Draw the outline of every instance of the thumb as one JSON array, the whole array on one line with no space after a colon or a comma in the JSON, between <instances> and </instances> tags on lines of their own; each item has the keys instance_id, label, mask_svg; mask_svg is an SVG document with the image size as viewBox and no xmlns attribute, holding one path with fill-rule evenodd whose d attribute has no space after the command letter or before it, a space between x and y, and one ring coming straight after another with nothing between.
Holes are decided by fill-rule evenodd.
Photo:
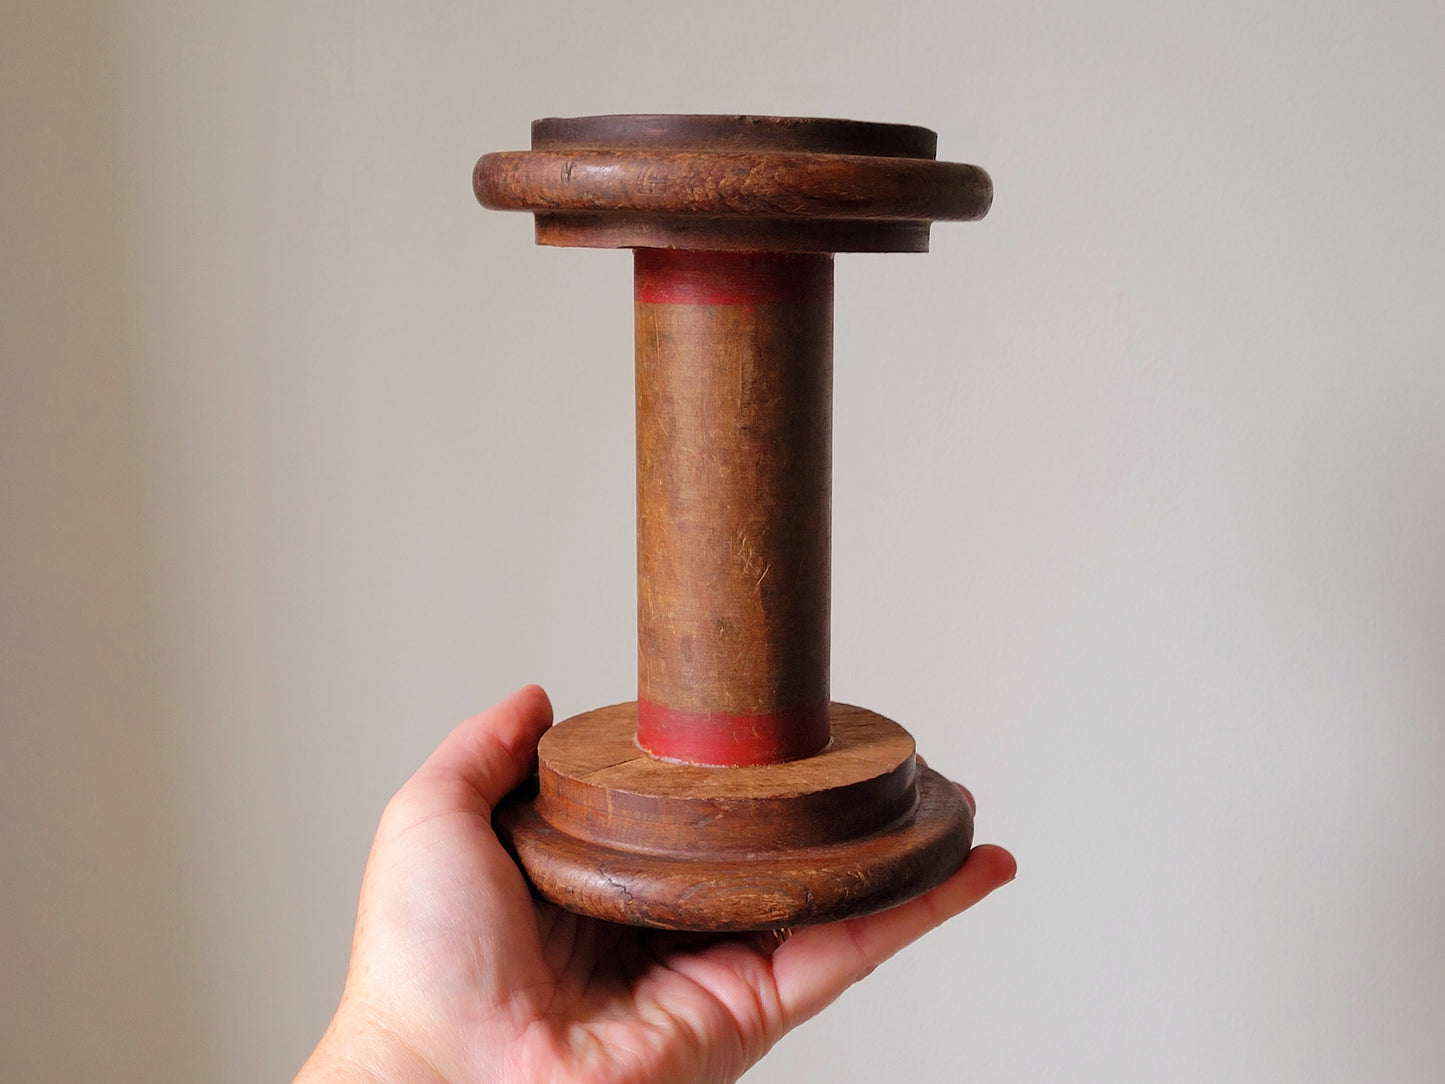
<instances>
[{"instance_id":1,"label":"thumb","mask_svg":"<svg viewBox=\"0 0 1445 1084\"><path fill-rule=\"evenodd\" d=\"M397 797L413 799L405 804L426 807L414 811L424 814L446 808L463 808L489 818L492 808L536 770L536 744L552 722L552 707L545 691L535 684L521 688L492 707L457 726L402 789Z\"/></svg>"}]
</instances>

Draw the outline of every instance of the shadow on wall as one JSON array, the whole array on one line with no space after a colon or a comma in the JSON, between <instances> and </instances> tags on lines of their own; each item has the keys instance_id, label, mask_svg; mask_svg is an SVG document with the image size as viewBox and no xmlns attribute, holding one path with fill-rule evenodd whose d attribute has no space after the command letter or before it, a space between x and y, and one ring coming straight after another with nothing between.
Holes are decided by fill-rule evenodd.
<instances>
[{"instance_id":1,"label":"shadow on wall","mask_svg":"<svg viewBox=\"0 0 1445 1084\"><path fill-rule=\"evenodd\" d=\"M125 257L110 185L116 167L103 12L87 4L6 4L0 19L0 129L5 133L6 167L0 174L0 329L0 865L0 1077L6 1081L179 1080L200 1078L194 943L174 813L179 761L174 739L167 743L160 680L165 676L153 553L148 545L142 430L133 409L138 368L126 341Z\"/></svg>"}]
</instances>

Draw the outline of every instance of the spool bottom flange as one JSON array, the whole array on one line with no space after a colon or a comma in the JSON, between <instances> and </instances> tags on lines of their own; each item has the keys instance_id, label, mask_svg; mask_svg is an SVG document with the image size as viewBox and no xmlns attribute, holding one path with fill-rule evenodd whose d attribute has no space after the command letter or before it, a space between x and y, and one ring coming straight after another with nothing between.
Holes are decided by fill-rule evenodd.
<instances>
[{"instance_id":1,"label":"spool bottom flange","mask_svg":"<svg viewBox=\"0 0 1445 1084\"><path fill-rule=\"evenodd\" d=\"M636 704L630 702L582 714L551 728L539 747L539 775L496 808L493 825L540 897L580 914L629 925L678 930L729 932L797 926L855 917L899 904L941 883L961 866L971 846L972 816L959 788L916 762L913 740L902 727L871 711L837 703L830 705L833 740L821 754L781 764L729 767L676 764L647 756L634 743Z\"/></svg>"}]
</instances>

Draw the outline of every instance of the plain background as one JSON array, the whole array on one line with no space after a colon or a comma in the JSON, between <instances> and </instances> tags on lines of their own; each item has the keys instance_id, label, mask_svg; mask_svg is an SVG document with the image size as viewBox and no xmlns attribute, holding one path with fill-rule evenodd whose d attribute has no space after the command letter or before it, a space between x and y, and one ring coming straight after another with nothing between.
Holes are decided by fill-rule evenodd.
<instances>
[{"instance_id":1,"label":"plain background","mask_svg":"<svg viewBox=\"0 0 1445 1084\"><path fill-rule=\"evenodd\" d=\"M931 762L976 788L981 835L1017 851L1019 881L893 962L778 1047L750 1081L1429 1081L1445 1061L1445 97L1438 4L881 3L75 4L10 2L0 7L0 674L0 1076L7 1082L287 1080L323 1030L341 986L362 860L383 802L452 725L527 680L545 683L562 715L631 696L634 663L630 275L625 253L534 248L528 218L480 211L468 187L477 154L525 146L532 117L609 111L754 112L924 123L940 132L940 156L986 166L998 196L985 222L935 227L933 254L838 258L833 688L910 726Z\"/></svg>"}]
</instances>

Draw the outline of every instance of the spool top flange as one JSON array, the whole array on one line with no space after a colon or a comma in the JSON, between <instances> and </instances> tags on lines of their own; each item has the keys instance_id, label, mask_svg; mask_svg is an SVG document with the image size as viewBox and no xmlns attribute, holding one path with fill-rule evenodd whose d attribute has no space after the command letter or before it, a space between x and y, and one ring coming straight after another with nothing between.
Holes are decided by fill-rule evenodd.
<instances>
[{"instance_id":1,"label":"spool top flange","mask_svg":"<svg viewBox=\"0 0 1445 1084\"><path fill-rule=\"evenodd\" d=\"M692 115L620 115L537 120L532 125L532 150L483 155L473 171L476 198L487 208L533 212L538 244L569 247L652 248L816 252L926 252L933 220L973 220L985 216L992 199L992 183L982 168L935 160L936 134L922 127L830 119Z\"/></svg>"}]
</instances>

